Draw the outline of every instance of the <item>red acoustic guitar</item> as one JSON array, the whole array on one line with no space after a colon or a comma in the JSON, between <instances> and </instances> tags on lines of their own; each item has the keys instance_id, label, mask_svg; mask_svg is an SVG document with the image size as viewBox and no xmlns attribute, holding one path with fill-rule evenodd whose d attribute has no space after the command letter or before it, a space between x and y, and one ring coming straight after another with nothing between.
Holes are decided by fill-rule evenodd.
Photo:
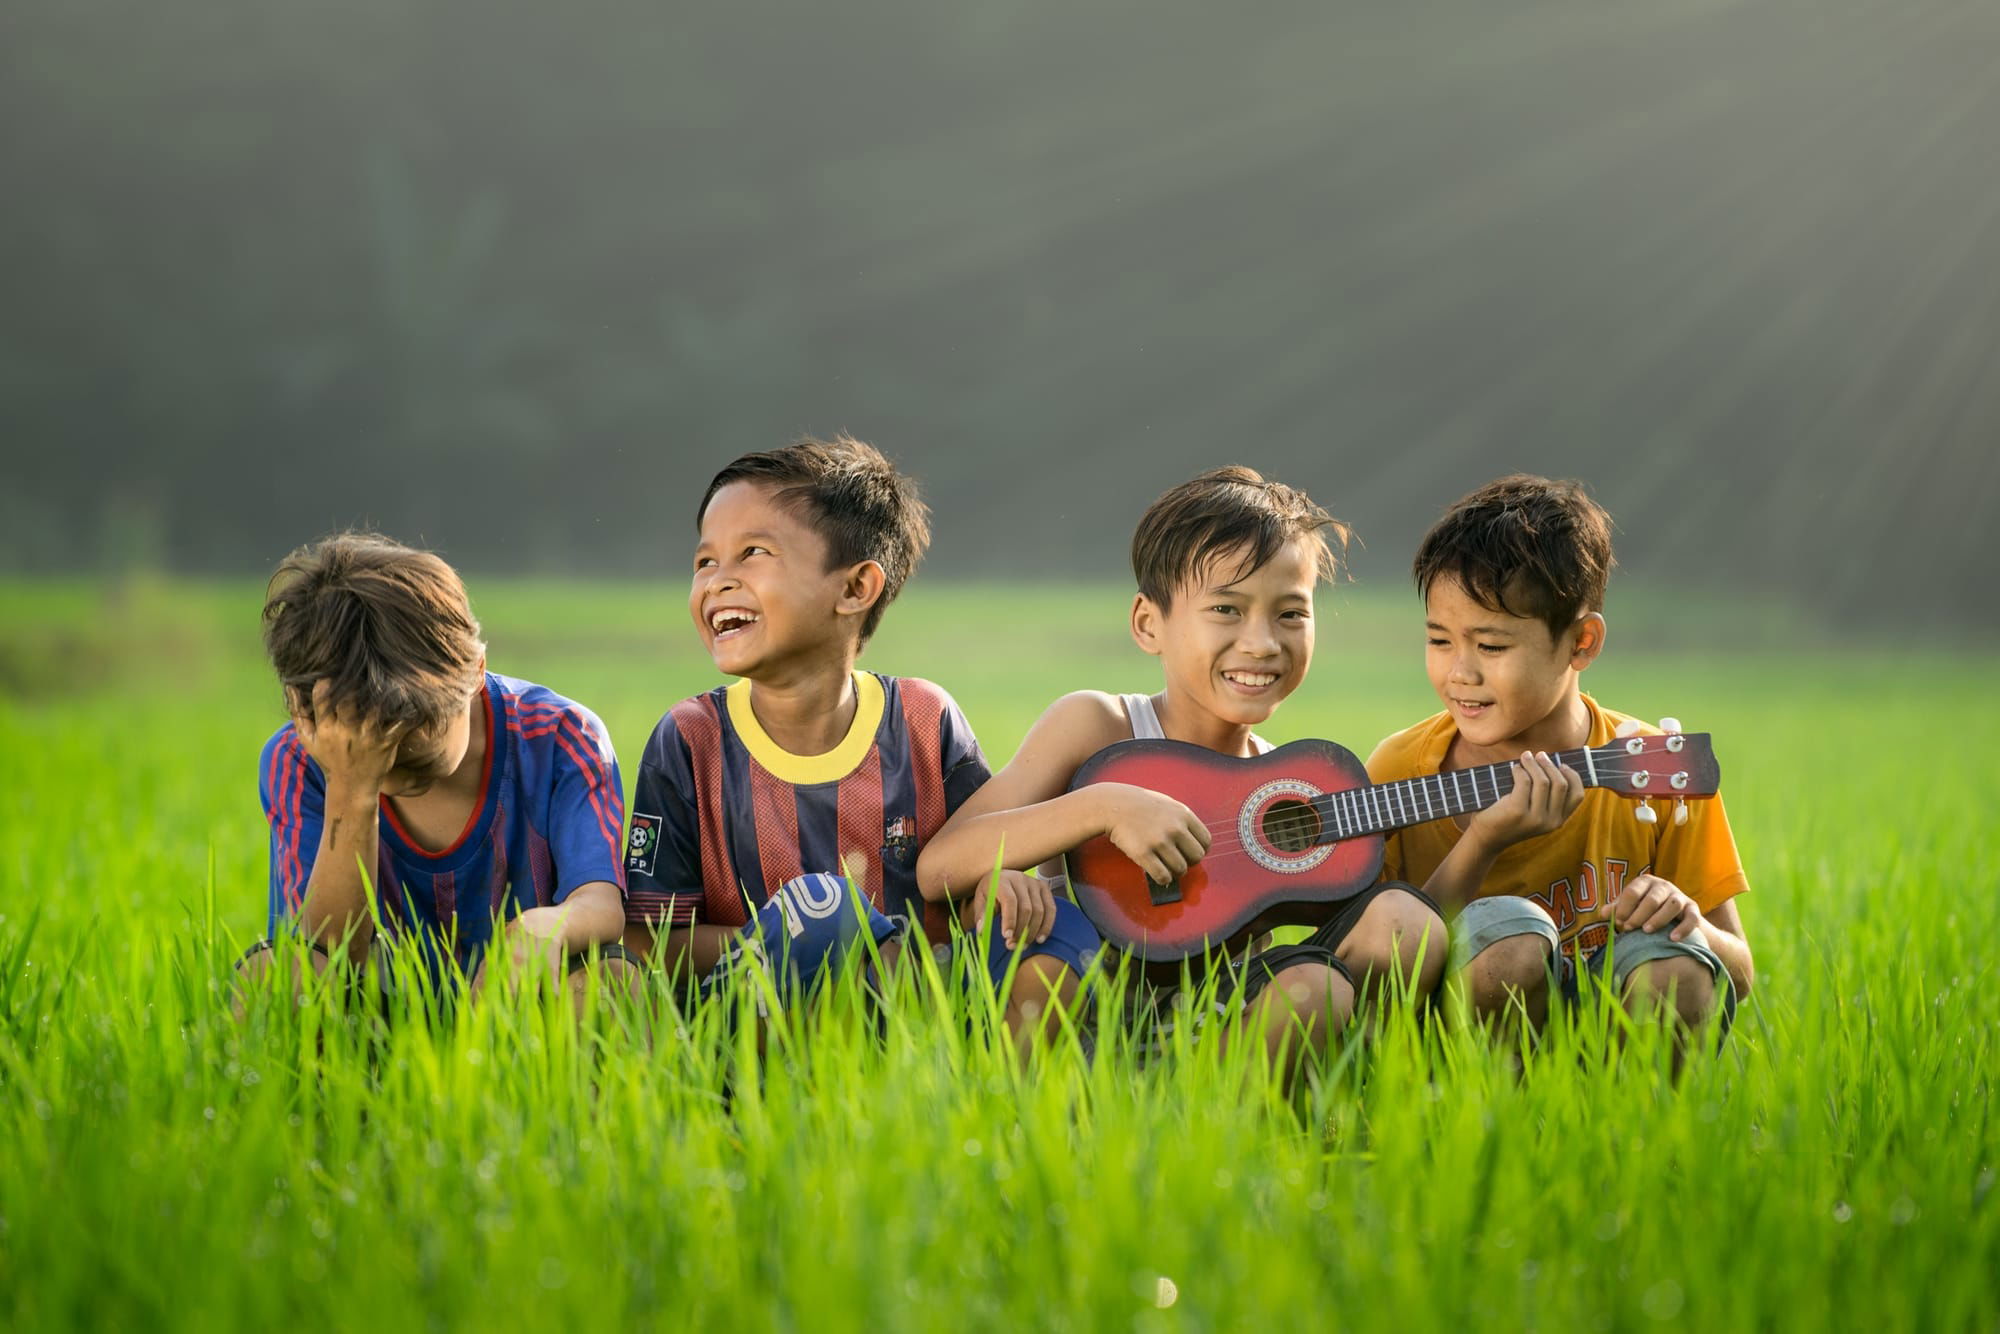
<instances>
[{"instance_id":1,"label":"red acoustic guitar","mask_svg":"<svg viewBox=\"0 0 2000 1334\"><path fill-rule=\"evenodd\" d=\"M1330 903L1350 897L1378 880L1386 831L1485 809L1513 788L1511 768L1504 762L1371 786L1363 764L1347 749L1328 741L1302 739L1253 758L1228 757L1192 744L1161 740L1133 740L1106 747L1077 770L1070 789L1096 782L1123 782L1163 793L1184 802L1213 833L1211 848L1184 876L1164 885L1152 881L1105 837L1095 838L1066 856L1069 881L1078 903L1108 943L1149 962L1179 960L1232 937L1278 904ZM1652 797L1673 798L1677 821L1687 818L1682 799L1715 795L1720 773L1706 733L1683 734L1671 729L1668 734L1628 737L1552 757L1581 774L1585 784L1640 799L1639 820L1653 822Z\"/></svg>"}]
</instances>

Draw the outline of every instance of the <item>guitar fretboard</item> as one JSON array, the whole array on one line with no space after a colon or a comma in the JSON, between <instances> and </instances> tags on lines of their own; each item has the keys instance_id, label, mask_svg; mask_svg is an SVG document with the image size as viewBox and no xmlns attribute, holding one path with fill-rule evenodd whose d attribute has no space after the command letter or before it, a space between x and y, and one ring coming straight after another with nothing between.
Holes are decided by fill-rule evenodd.
<instances>
[{"instance_id":1,"label":"guitar fretboard","mask_svg":"<svg viewBox=\"0 0 2000 1334\"><path fill-rule=\"evenodd\" d=\"M1498 802L1514 788L1513 765L1509 762L1478 766L1325 794L1311 801L1322 823L1319 841L1330 842L1374 834L1478 811ZM1623 773L1624 753L1615 745L1593 750L1587 747L1556 753L1551 758L1564 767L1578 771L1587 787L1602 787L1613 772Z\"/></svg>"}]
</instances>

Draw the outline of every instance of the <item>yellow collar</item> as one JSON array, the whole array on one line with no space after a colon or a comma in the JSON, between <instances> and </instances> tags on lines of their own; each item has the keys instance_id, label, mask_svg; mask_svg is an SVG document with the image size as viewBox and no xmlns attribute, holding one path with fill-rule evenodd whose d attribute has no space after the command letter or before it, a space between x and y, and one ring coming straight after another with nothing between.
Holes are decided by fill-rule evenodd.
<instances>
[{"instance_id":1,"label":"yellow collar","mask_svg":"<svg viewBox=\"0 0 2000 1334\"><path fill-rule=\"evenodd\" d=\"M858 707L849 729L842 741L832 750L816 756L799 756L780 747L757 721L750 700L751 681L743 679L728 687L725 693L731 723L754 760L775 777L796 787L837 781L857 770L875 741L885 705L885 694L881 681L871 673L858 670L853 674Z\"/></svg>"}]
</instances>

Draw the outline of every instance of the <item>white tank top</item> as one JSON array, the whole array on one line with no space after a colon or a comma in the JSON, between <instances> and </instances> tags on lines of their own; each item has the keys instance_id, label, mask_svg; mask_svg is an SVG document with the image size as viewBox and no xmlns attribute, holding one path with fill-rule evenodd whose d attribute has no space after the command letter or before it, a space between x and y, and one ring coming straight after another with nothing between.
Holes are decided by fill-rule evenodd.
<instances>
[{"instance_id":1,"label":"white tank top","mask_svg":"<svg viewBox=\"0 0 2000 1334\"><path fill-rule=\"evenodd\" d=\"M1120 698L1127 716L1133 740L1166 739L1151 696L1143 694L1121 694ZM1052 889L1067 890L1067 879L1063 859L1058 857L1044 862L1035 873L1052 884ZM1253 733L1250 739L1255 752L1261 755L1273 749L1271 743Z\"/></svg>"},{"instance_id":2,"label":"white tank top","mask_svg":"<svg viewBox=\"0 0 2000 1334\"><path fill-rule=\"evenodd\" d=\"M1133 739L1166 739L1151 696L1140 694L1122 694L1120 698L1127 715ZM1271 743L1253 733L1250 738L1255 753L1261 755L1274 749Z\"/></svg>"}]
</instances>

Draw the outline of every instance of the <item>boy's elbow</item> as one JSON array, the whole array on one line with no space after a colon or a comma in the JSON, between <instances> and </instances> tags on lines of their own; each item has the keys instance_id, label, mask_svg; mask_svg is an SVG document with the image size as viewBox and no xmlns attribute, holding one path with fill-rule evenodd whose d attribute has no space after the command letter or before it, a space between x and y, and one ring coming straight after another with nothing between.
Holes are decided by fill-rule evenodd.
<instances>
[{"instance_id":1,"label":"boy's elbow","mask_svg":"<svg viewBox=\"0 0 2000 1334\"><path fill-rule=\"evenodd\" d=\"M934 903L946 901L949 896L948 879L940 862L927 852L920 855L916 871L917 886L920 896L927 902Z\"/></svg>"}]
</instances>

